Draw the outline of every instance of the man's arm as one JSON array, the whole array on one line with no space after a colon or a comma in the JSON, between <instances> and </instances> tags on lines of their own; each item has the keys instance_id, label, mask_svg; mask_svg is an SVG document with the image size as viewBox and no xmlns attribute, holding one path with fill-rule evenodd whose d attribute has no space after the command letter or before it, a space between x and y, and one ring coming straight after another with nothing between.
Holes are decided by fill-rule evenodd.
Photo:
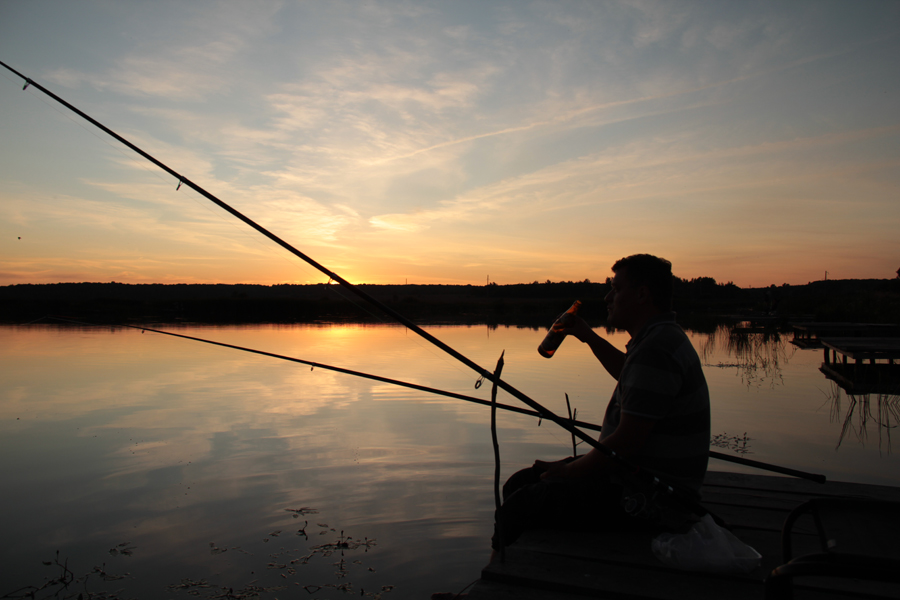
<instances>
[{"instance_id":1,"label":"man's arm","mask_svg":"<svg viewBox=\"0 0 900 600\"><path fill-rule=\"evenodd\" d=\"M603 440L603 445L626 459L639 453L644 447L657 420L637 416L622 412L620 422L614 433ZM614 466L613 460L596 448L592 448L588 453L571 462L544 463L549 467L541 477L566 478L584 477L612 470Z\"/></svg>"},{"instance_id":2,"label":"man's arm","mask_svg":"<svg viewBox=\"0 0 900 600\"><path fill-rule=\"evenodd\" d=\"M582 342L588 344L595 356L614 379L618 380L625 361L625 353L615 347L608 341L600 336L582 319L576 317L571 324L561 330L562 332L577 338Z\"/></svg>"}]
</instances>

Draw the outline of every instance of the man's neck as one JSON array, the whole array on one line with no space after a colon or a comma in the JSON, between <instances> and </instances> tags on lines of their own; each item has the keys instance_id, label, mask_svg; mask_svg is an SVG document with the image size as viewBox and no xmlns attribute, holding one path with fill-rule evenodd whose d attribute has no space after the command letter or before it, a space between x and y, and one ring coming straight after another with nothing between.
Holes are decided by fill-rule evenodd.
<instances>
[{"instance_id":1,"label":"man's neck","mask_svg":"<svg viewBox=\"0 0 900 600\"><path fill-rule=\"evenodd\" d=\"M626 329L630 335L631 339L634 339L641 331L650 320L663 314L663 312L654 308L655 309L646 311L638 318L635 321L630 327Z\"/></svg>"}]
</instances>

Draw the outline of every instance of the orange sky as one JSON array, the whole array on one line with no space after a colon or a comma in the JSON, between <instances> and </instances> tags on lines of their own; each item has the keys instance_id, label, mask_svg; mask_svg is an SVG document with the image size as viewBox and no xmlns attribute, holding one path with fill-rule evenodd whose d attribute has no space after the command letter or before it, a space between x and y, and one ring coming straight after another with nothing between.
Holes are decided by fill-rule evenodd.
<instances>
[{"instance_id":1,"label":"orange sky","mask_svg":"<svg viewBox=\"0 0 900 600\"><path fill-rule=\"evenodd\" d=\"M748 287L847 278L892 278L900 264L900 84L893 58L900 55L900 5L892 2L797 2L785 5L678 3L468 3L266 4L119 5L12 1L0 7L0 58L109 126L350 281L375 283L509 283L606 278L615 259L640 251L666 256L682 278L709 276ZM5 70L0 75L0 257L0 285L68 281L314 283L327 280L190 190L81 121Z\"/></svg>"}]
</instances>

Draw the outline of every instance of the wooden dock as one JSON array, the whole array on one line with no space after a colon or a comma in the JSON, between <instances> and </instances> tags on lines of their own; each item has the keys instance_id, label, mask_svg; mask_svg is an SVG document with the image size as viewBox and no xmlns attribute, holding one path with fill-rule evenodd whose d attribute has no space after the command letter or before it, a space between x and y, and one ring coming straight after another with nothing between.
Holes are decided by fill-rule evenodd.
<instances>
[{"instance_id":1,"label":"wooden dock","mask_svg":"<svg viewBox=\"0 0 900 600\"><path fill-rule=\"evenodd\" d=\"M691 572L666 567L653 556L650 546L651 536L639 534L587 534L543 530L528 532L507 549L504 562L494 561L483 569L480 580L468 591L467 600L535 599L554 600L573 600L586 597L616 599L645 600L704 599L763 600L765 576L783 562L780 547L782 525L791 510L812 497L860 497L900 502L900 488L833 482L820 484L793 478L710 472L702 489L704 505L730 524L734 533L762 555L762 567L747 575L727 575ZM803 577L795 583L795 597L815 599L860 598L900 598L900 585L837 579ZM794 556L822 551L812 519L807 516L800 519L794 529ZM894 524L887 523L875 533L889 535L892 544L900 545L900 518Z\"/></svg>"},{"instance_id":2,"label":"wooden dock","mask_svg":"<svg viewBox=\"0 0 900 600\"><path fill-rule=\"evenodd\" d=\"M820 342L824 350L824 361L820 369L827 378L834 381L850 395L878 394L900 394L900 338L884 337L865 338L859 337L846 337L844 338L821 338Z\"/></svg>"},{"instance_id":3,"label":"wooden dock","mask_svg":"<svg viewBox=\"0 0 900 600\"><path fill-rule=\"evenodd\" d=\"M900 338L892 337L878 337L872 338L850 337L848 338L822 338L821 342L825 350L825 361L829 361L829 349L831 356L831 362L835 362L838 354L842 355L842 361L846 363L849 358L858 363L869 360L870 365L881 359L890 363L900 358Z\"/></svg>"},{"instance_id":4,"label":"wooden dock","mask_svg":"<svg viewBox=\"0 0 900 600\"><path fill-rule=\"evenodd\" d=\"M837 322L806 322L792 325L794 332L793 344L801 348L822 348L821 338L852 338L895 337L900 335L900 326L893 324L880 324Z\"/></svg>"}]
</instances>

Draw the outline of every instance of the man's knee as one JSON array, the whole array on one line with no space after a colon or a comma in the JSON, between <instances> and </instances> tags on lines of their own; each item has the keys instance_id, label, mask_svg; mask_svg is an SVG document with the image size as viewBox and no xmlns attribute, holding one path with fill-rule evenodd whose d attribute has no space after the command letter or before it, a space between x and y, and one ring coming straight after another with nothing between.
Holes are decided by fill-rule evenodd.
<instances>
[{"instance_id":1,"label":"man's knee","mask_svg":"<svg viewBox=\"0 0 900 600\"><path fill-rule=\"evenodd\" d=\"M548 501L550 497L550 485L545 482L538 482L521 486L509 495L495 514L495 531L492 541L492 547L498 550L501 544L505 546L512 543L525 531L541 521L548 509Z\"/></svg>"},{"instance_id":2,"label":"man's knee","mask_svg":"<svg viewBox=\"0 0 900 600\"><path fill-rule=\"evenodd\" d=\"M520 489L526 486L535 484L540 482L540 476L532 466L521 470L515 473L507 480L502 489L502 496L504 502Z\"/></svg>"}]
</instances>

